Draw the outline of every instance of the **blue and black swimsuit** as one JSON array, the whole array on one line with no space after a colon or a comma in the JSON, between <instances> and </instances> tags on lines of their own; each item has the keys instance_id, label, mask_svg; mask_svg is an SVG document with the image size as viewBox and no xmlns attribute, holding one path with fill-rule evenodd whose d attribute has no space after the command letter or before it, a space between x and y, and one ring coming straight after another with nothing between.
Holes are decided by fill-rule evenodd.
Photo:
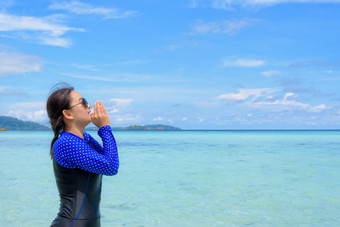
<instances>
[{"instance_id":1,"label":"blue and black swimsuit","mask_svg":"<svg viewBox=\"0 0 340 227\"><path fill-rule=\"evenodd\" d=\"M56 227L83 227L87 226L92 227L96 227L100 226L100 203L101 195L102 175L114 175L118 173L119 162L118 153L115 140L110 126L104 126L99 129L98 134L103 140L103 147L89 134L84 132L84 139L68 132L62 132L60 136L53 146L53 155L54 153L53 163L54 173L60 197L60 209L58 215L53 222L51 226Z\"/></svg>"}]
</instances>

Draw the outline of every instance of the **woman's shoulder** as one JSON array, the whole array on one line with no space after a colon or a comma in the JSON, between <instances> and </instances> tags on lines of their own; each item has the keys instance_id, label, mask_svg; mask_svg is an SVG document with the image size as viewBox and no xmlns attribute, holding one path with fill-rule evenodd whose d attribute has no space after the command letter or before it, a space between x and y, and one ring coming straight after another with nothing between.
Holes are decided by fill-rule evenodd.
<instances>
[{"instance_id":1,"label":"woman's shoulder","mask_svg":"<svg viewBox=\"0 0 340 227\"><path fill-rule=\"evenodd\" d=\"M84 139L81 138L71 133L67 132L62 132L59 138L56 140L55 145L56 146L62 146L75 144L83 142L85 142Z\"/></svg>"}]
</instances>

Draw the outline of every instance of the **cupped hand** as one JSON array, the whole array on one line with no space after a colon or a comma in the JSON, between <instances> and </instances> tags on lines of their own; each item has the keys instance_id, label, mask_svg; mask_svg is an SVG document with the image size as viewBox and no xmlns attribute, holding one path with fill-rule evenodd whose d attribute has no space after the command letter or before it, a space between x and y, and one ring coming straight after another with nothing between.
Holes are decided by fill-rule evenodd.
<instances>
[{"instance_id":1,"label":"cupped hand","mask_svg":"<svg viewBox=\"0 0 340 227\"><path fill-rule=\"evenodd\" d=\"M106 125L110 125L110 120L105 108L101 101L96 101L94 105L94 110L92 114L91 115L91 120L93 124L100 128Z\"/></svg>"}]
</instances>

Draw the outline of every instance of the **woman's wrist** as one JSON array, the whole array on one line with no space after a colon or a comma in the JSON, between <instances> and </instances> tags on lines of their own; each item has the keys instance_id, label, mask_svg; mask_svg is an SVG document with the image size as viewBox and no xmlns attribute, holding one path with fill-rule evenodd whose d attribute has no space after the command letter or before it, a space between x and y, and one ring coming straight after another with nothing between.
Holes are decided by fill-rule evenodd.
<instances>
[{"instance_id":1,"label":"woman's wrist","mask_svg":"<svg viewBox=\"0 0 340 227\"><path fill-rule=\"evenodd\" d=\"M104 125L98 128L100 129L98 131L106 130L107 129L111 130L111 126L109 125Z\"/></svg>"}]
</instances>

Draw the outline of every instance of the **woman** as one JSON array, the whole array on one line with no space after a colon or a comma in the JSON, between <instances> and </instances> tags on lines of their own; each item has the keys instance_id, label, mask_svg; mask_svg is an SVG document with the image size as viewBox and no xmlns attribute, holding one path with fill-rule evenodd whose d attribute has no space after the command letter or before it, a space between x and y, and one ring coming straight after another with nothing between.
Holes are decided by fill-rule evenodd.
<instances>
[{"instance_id":1,"label":"woman","mask_svg":"<svg viewBox=\"0 0 340 227\"><path fill-rule=\"evenodd\" d=\"M114 137L111 130L109 118L104 106L101 101L95 101L93 114L91 113L90 106L85 99L71 87L57 89L49 96L46 106L51 125L54 132L54 137L51 143L51 148L50 153L53 160L53 167L60 198L60 209L58 215L52 223L52 227L96 227L100 226L100 203L101 195L102 175L113 175L117 174L119 163L118 154ZM94 139L88 133L84 132L85 127L91 122L99 128L98 133L103 142L103 147Z\"/></svg>"}]
</instances>

